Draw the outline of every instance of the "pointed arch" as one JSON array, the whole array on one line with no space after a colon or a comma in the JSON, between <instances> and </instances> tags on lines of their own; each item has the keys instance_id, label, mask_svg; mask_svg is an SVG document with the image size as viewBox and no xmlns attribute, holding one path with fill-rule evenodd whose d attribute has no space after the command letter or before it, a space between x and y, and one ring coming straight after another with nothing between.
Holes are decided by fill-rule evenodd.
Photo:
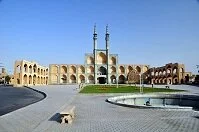
<instances>
[{"instance_id":1,"label":"pointed arch","mask_svg":"<svg viewBox=\"0 0 199 132\"><path fill-rule=\"evenodd\" d=\"M75 74L76 72L76 67L72 65L71 67L70 65L70 72L71 74Z\"/></svg>"},{"instance_id":2,"label":"pointed arch","mask_svg":"<svg viewBox=\"0 0 199 132\"><path fill-rule=\"evenodd\" d=\"M78 73L85 73L85 69L84 66L80 65L82 66L80 66L78 71L80 72Z\"/></svg>"},{"instance_id":3,"label":"pointed arch","mask_svg":"<svg viewBox=\"0 0 199 132\"><path fill-rule=\"evenodd\" d=\"M40 84L40 77L38 75L37 80L37 84Z\"/></svg>"},{"instance_id":4,"label":"pointed arch","mask_svg":"<svg viewBox=\"0 0 199 132\"><path fill-rule=\"evenodd\" d=\"M60 83L67 83L67 77L64 73L61 77Z\"/></svg>"},{"instance_id":5,"label":"pointed arch","mask_svg":"<svg viewBox=\"0 0 199 132\"><path fill-rule=\"evenodd\" d=\"M93 66L89 66L87 69L87 72L90 73L94 73L94 67Z\"/></svg>"},{"instance_id":6,"label":"pointed arch","mask_svg":"<svg viewBox=\"0 0 199 132\"><path fill-rule=\"evenodd\" d=\"M33 85L37 84L37 78L35 74L34 73L33 80Z\"/></svg>"},{"instance_id":7,"label":"pointed arch","mask_svg":"<svg viewBox=\"0 0 199 132\"><path fill-rule=\"evenodd\" d=\"M33 76L29 75L29 84L32 84L32 77Z\"/></svg>"},{"instance_id":8,"label":"pointed arch","mask_svg":"<svg viewBox=\"0 0 199 132\"><path fill-rule=\"evenodd\" d=\"M32 65L30 65L29 68L29 73L32 73Z\"/></svg>"},{"instance_id":9,"label":"pointed arch","mask_svg":"<svg viewBox=\"0 0 199 132\"><path fill-rule=\"evenodd\" d=\"M61 65L61 72L62 74L66 74L67 72L67 67L63 65L62 67Z\"/></svg>"},{"instance_id":10,"label":"pointed arch","mask_svg":"<svg viewBox=\"0 0 199 132\"><path fill-rule=\"evenodd\" d=\"M80 74L79 79L81 83L85 83L85 76L84 75L81 75Z\"/></svg>"},{"instance_id":11,"label":"pointed arch","mask_svg":"<svg viewBox=\"0 0 199 132\"><path fill-rule=\"evenodd\" d=\"M125 83L125 76L123 75L121 75L120 74L118 83L123 84Z\"/></svg>"},{"instance_id":12,"label":"pointed arch","mask_svg":"<svg viewBox=\"0 0 199 132\"><path fill-rule=\"evenodd\" d=\"M102 52L101 52L97 54L97 63L100 64L106 64L107 62L106 55Z\"/></svg>"},{"instance_id":13,"label":"pointed arch","mask_svg":"<svg viewBox=\"0 0 199 132\"><path fill-rule=\"evenodd\" d=\"M28 65L26 64L24 64L24 71L25 73L28 72Z\"/></svg>"},{"instance_id":14,"label":"pointed arch","mask_svg":"<svg viewBox=\"0 0 199 132\"><path fill-rule=\"evenodd\" d=\"M141 70L140 66L136 66L136 70L139 74L141 71Z\"/></svg>"},{"instance_id":15,"label":"pointed arch","mask_svg":"<svg viewBox=\"0 0 199 132\"><path fill-rule=\"evenodd\" d=\"M70 83L76 83L76 76L72 74L70 77Z\"/></svg>"},{"instance_id":16,"label":"pointed arch","mask_svg":"<svg viewBox=\"0 0 199 132\"><path fill-rule=\"evenodd\" d=\"M117 76L113 75L109 78L111 79L111 83L116 83L116 77Z\"/></svg>"},{"instance_id":17,"label":"pointed arch","mask_svg":"<svg viewBox=\"0 0 199 132\"><path fill-rule=\"evenodd\" d=\"M24 80L24 85L27 85L28 83L28 79L26 73L23 78Z\"/></svg>"},{"instance_id":18,"label":"pointed arch","mask_svg":"<svg viewBox=\"0 0 199 132\"><path fill-rule=\"evenodd\" d=\"M94 83L94 76L93 75L89 75L88 78L88 83Z\"/></svg>"},{"instance_id":19,"label":"pointed arch","mask_svg":"<svg viewBox=\"0 0 199 132\"><path fill-rule=\"evenodd\" d=\"M111 73L114 74L116 73L116 67L112 66L111 69Z\"/></svg>"},{"instance_id":20,"label":"pointed arch","mask_svg":"<svg viewBox=\"0 0 199 132\"><path fill-rule=\"evenodd\" d=\"M116 65L116 58L115 57L111 57L110 62L110 64L115 65Z\"/></svg>"},{"instance_id":21,"label":"pointed arch","mask_svg":"<svg viewBox=\"0 0 199 132\"><path fill-rule=\"evenodd\" d=\"M132 66L128 66L128 73L133 70L133 67Z\"/></svg>"},{"instance_id":22,"label":"pointed arch","mask_svg":"<svg viewBox=\"0 0 199 132\"><path fill-rule=\"evenodd\" d=\"M87 64L94 64L94 58L90 56L88 56L87 59Z\"/></svg>"},{"instance_id":23,"label":"pointed arch","mask_svg":"<svg viewBox=\"0 0 199 132\"><path fill-rule=\"evenodd\" d=\"M107 71L105 67L101 66L98 70L98 75L106 75L107 73Z\"/></svg>"},{"instance_id":24,"label":"pointed arch","mask_svg":"<svg viewBox=\"0 0 199 132\"><path fill-rule=\"evenodd\" d=\"M37 71L37 65L35 63L33 66L33 72L36 73Z\"/></svg>"},{"instance_id":25,"label":"pointed arch","mask_svg":"<svg viewBox=\"0 0 199 132\"><path fill-rule=\"evenodd\" d=\"M119 69L119 73L124 74L125 73L125 69L124 66L120 66Z\"/></svg>"}]
</instances>

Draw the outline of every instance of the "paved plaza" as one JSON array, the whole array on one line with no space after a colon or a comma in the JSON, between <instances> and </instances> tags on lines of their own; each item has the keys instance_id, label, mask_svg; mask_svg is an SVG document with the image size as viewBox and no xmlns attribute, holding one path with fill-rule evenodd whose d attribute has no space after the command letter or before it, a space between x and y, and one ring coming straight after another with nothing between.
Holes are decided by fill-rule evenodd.
<instances>
[{"instance_id":1,"label":"paved plaza","mask_svg":"<svg viewBox=\"0 0 199 132\"><path fill-rule=\"evenodd\" d=\"M152 132L156 131L158 132L162 131L173 132L199 132L199 112L190 110L188 111L164 110L150 109L138 109L119 106L115 105L105 102L108 97L114 96L114 94L78 94L77 85L52 85L48 86L33 87L44 92L48 95L44 100L28 106L7 114L0 117L0 132L27 132L31 131L38 132L60 131L77 132L108 132L113 131L117 132L122 131L130 132L139 131ZM58 123L56 120L58 113L69 105L76 105L76 111L75 109L76 117L71 125ZM172 85L171 88L184 89L191 89L191 93L199 94L199 87L188 86L182 85L178 86Z\"/></svg>"}]
</instances>

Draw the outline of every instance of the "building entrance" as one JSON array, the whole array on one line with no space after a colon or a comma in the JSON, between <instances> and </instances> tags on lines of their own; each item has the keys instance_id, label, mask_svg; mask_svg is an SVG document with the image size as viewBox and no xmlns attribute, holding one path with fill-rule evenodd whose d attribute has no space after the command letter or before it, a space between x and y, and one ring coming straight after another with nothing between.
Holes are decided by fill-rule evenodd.
<instances>
[{"instance_id":1,"label":"building entrance","mask_svg":"<svg viewBox=\"0 0 199 132\"><path fill-rule=\"evenodd\" d=\"M106 78L104 77L99 77L98 80L99 80L99 84L105 84L106 82Z\"/></svg>"}]
</instances>

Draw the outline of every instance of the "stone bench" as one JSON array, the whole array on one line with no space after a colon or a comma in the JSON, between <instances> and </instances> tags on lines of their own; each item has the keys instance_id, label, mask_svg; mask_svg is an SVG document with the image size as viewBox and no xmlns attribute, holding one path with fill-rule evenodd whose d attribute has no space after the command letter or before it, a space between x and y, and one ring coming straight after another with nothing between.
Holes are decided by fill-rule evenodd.
<instances>
[{"instance_id":1,"label":"stone bench","mask_svg":"<svg viewBox=\"0 0 199 132\"><path fill-rule=\"evenodd\" d=\"M60 113L61 120L61 124L66 123L71 124L75 116L74 112L75 110L75 106L68 106L66 109L61 112Z\"/></svg>"}]
</instances>

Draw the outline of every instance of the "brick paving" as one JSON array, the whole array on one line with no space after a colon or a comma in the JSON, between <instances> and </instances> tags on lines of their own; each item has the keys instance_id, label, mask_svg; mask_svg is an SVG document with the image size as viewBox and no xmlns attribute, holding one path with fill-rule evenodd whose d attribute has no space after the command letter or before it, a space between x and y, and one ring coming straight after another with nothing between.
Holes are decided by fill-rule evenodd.
<instances>
[{"instance_id":1,"label":"brick paving","mask_svg":"<svg viewBox=\"0 0 199 132\"><path fill-rule=\"evenodd\" d=\"M10 113L1 117L0 118L0 131L2 132L6 131L11 132L22 131L26 132L29 131L42 132L46 131L47 132L51 131L70 132L121 132L135 132L139 131L150 132L199 132L199 112L191 110L187 111L166 110L148 109L138 109L119 106L105 102L107 98L113 96L109 94L96 95L78 94L77 95L77 91L74 90L77 86L66 85L68 86L58 86L36 87L35 88L44 92L47 93L47 97L45 100ZM76 116L72 125L64 124L59 124L56 120L56 114L69 105L69 104L76 105ZM199 93L199 88L190 87L194 89L194 93ZM189 86L175 86L179 88L183 87L183 89L190 88Z\"/></svg>"}]
</instances>

